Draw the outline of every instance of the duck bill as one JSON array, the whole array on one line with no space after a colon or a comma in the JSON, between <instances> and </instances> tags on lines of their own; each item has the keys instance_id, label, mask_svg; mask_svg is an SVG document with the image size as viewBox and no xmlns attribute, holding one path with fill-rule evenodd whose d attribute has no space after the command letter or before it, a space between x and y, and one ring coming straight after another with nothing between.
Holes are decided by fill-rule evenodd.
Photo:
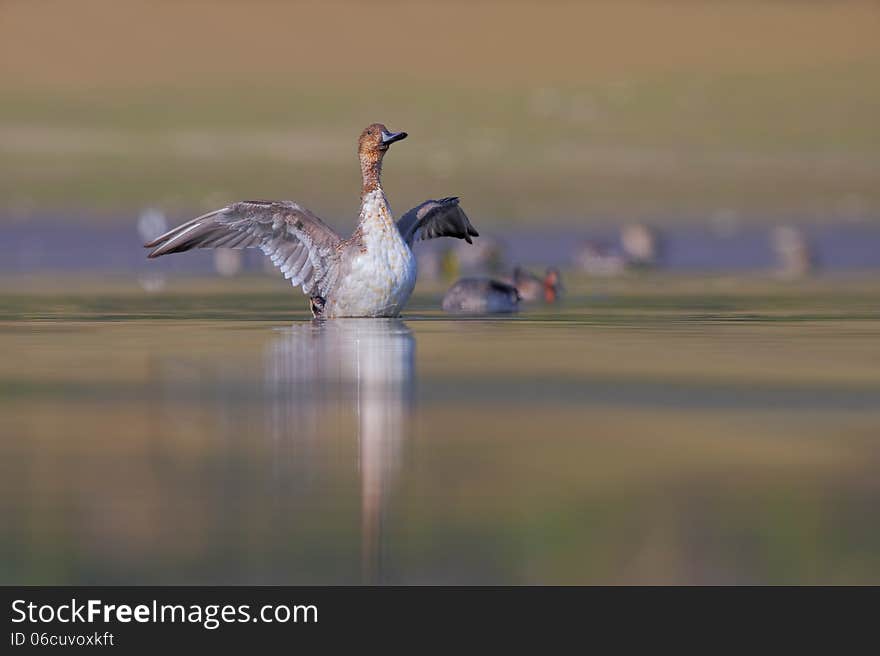
<instances>
[{"instance_id":1,"label":"duck bill","mask_svg":"<svg viewBox=\"0 0 880 656\"><path fill-rule=\"evenodd\" d=\"M381 138L382 136L382 145L386 147L395 142L405 139L409 135L405 132L394 132L382 131Z\"/></svg>"}]
</instances>

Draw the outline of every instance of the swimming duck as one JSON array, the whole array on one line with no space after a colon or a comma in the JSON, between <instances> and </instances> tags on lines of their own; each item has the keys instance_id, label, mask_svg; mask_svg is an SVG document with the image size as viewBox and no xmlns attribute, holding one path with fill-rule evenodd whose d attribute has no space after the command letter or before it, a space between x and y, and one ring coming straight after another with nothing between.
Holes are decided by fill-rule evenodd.
<instances>
[{"instance_id":1,"label":"swimming duck","mask_svg":"<svg viewBox=\"0 0 880 656\"><path fill-rule=\"evenodd\" d=\"M552 303L558 300L562 290L562 285L559 272L556 268L551 267L547 269L543 278L535 275L521 267L517 266L514 270L512 278L505 282L510 282L517 290L522 300L531 302L541 300L547 303Z\"/></svg>"},{"instance_id":2,"label":"swimming duck","mask_svg":"<svg viewBox=\"0 0 880 656\"><path fill-rule=\"evenodd\" d=\"M486 278L464 278L457 281L446 293L442 301L443 310L450 313L476 314L489 313L510 313L518 311L520 296L515 287L502 281Z\"/></svg>"},{"instance_id":3,"label":"swimming duck","mask_svg":"<svg viewBox=\"0 0 880 656\"><path fill-rule=\"evenodd\" d=\"M657 231L644 224L638 223L624 226L621 230L620 241L629 268L643 269L653 267L657 264L660 248L660 237Z\"/></svg>"},{"instance_id":4,"label":"swimming duck","mask_svg":"<svg viewBox=\"0 0 880 656\"><path fill-rule=\"evenodd\" d=\"M152 258L197 248L260 248L295 286L300 286L309 298L312 312L316 318L352 317L397 317L412 293L417 275L416 261L411 249L415 241L443 237L454 237L469 242L479 235L454 197L426 201L408 211L395 223L380 181L383 157L391 145L407 137L407 132L391 132L384 125L375 123L364 129L359 138L358 151L363 181L359 222L351 237L344 239L313 213L292 201L241 201L191 220L146 243L145 247L155 249L147 256Z\"/></svg>"},{"instance_id":5,"label":"swimming duck","mask_svg":"<svg viewBox=\"0 0 880 656\"><path fill-rule=\"evenodd\" d=\"M583 271L591 275L612 277L625 273L628 264L626 256L605 244L592 240L584 243L574 255L574 264Z\"/></svg>"}]
</instances>

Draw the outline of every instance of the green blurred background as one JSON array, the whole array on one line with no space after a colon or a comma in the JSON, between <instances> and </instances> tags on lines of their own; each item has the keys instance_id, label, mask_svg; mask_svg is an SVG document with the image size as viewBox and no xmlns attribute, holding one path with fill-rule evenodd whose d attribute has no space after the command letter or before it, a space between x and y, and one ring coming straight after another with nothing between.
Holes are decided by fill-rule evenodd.
<instances>
[{"instance_id":1,"label":"green blurred background","mask_svg":"<svg viewBox=\"0 0 880 656\"><path fill-rule=\"evenodd\" d=\"M378 120L412 135L387 161L386 189L400 211L428 196L459 194L483 226L548 223L571 226L628 218L670 222L701 221L716 211L735 212L745 220L830 221L880 216L880 9L878 2L747 1L493 2L185 2L90 0L84 2L4 0L0 6L0 214L7 221L40 212L78 209L93 221L108 221L120 211L151 205L170 211L191 211L244 197L293 198L329 219L356 216L359 172L354 159L355 137L365 124Z\"/></svg>"}]
</instances>

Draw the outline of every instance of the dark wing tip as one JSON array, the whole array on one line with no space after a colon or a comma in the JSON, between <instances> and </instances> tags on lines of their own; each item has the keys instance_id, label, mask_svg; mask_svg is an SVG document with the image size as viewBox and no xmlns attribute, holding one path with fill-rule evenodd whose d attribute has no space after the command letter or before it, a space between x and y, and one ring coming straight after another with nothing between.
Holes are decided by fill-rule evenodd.
<instances>
[{"instance_id":1,"label":"dark wing tip","mask_svg":"<svg viewBox=\"0 0 880 656\"><path fill-rule=\"evenodd\" d=\"M464 213L464 209L460 211L464 217L465 227L465 234L464 239L469 243L473 243L470 237L480 237L479 233L473 226L470 222L469 217ZM458 198L454 197L455 204L458 205Z\"/></svg>"}]
</instances>

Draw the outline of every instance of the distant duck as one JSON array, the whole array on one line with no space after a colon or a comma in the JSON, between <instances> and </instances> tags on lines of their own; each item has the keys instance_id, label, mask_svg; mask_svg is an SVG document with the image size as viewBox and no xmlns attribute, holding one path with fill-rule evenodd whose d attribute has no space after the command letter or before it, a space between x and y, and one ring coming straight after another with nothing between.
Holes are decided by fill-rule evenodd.
<instances>
[{"instance_id":1,"label":"distant duck","mask_svg":"<svg viewBox=\"0 0 880 656\"><path fill-rule=\"evenodd\" d=\"M450 313L475 314L510 313L517 312L519 308L520 296L515 287L504 282L487 278L464 278L457 281L446 293L442 302L443 310Z\"/></svg>"},{"instance_id":2,"label":"distant duck","mask_svg":"<svg viewBox=\"0 0 880 656\"><path fill-rule=\"evenodd\" d=\"M623 274L627 267L627 260L624 255L610 248L606 245L595 241L587 241L576 252L573 262L575 266L586 273L596 276L614 276Z\"/></svg>"},{"instance_id":3,"label":"distant duck","mask_svg":"<svg viewBox=\"0 0 880 656\"><path fill-rule=\"evenodd\" d=\"M649 268L656 265L659 256L660 240L657 231L644 224L638 223L624 226L621 230L620 237L620 242L627 261L627 266L631 268Z\"/></svg>"},{"instance_id":4,"label":"distant duck","mask_svg":"<svg viewBox=\"0 0 880 656\"><path fill-rule=\"evenodd\" d=\"M455 197L427 201L408 211L395 223L380 181L382 160L390 145L407 137L405 132L391 132L383 124L371 124L360 134L358 150L363 180L359 224L350 238L344 239L313 213L292 201L241 201L191 220L148 242L144 247L153 248L150 258L197 248L260 248L295 286L300 286L308 297L315 318L354 317L397 317L411 295L416 281L417 267L411 248L415 241L440 237L454 237L471 243L471 237L479 236Z\"/></svg>"},{"instance_id":5,"label":"distant duck","mask_svg":"<svg viewBox=\"0 0 880 656\"><path fill-rule=\"evenodd\" d=\"M620 230L619 246L592 240L584 242L575 253L574 263L577 268L591 275L600 276L617 276L629 271L641 271L653 269L657 266L661 255L662 240L658 231L644 224L628 224Z\"/></svg>"},{"instance_id":6,"label":"distant duck","mask_svg":"<svg viewBox=\"0 0 880 656\"><path fill-rule=\"evenodd\" d=\"M804 277L810 274L815 267L815 259L809 242L804 232L798 228L793 226L784 225L775 227L772 233L772 243L777 259L777 272L780 277L788 279L795 279Z\"/></svg>"},{"instance_id":7,"label":"distant duck","mask_svg":"<svg viewBox=\"0 0 880 656\"><path fill-rule=\"evenodd\" d=\"M561 278L558 269L551 267L546 270L544 277L537 276L519 266L514 269L513 276L505 281L515 286L522 300L529 302L542 301L546 303L555 303L561 295L562 289Z\"/></svg>"}]
</instances>

